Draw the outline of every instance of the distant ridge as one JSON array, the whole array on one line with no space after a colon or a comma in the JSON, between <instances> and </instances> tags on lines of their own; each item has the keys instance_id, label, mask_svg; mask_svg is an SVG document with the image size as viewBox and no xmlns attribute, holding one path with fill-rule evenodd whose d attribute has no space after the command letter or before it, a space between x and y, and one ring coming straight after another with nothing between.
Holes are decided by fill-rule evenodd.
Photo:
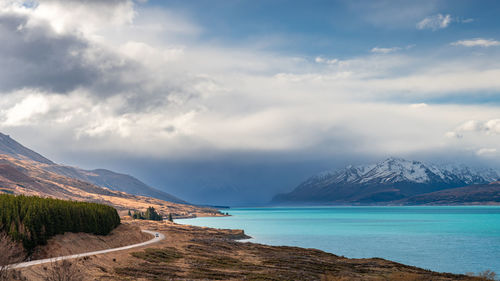
<instances>
[{"instance_id":1,"label":"distant ridge","mask_svg":"<svg viewBox=\"0 0 500 281\"><path fill-rule=\"evenodd\" d=\"M156 189L147 185L136 178L132 176L118 173L108 170L102 169L90 170L86 170L74 167L59 165L46 158L34 151L22 145L7 135L0 133L0 154L7 155L22 160L30 160L40 163L42 169L64 176L69 177L89 183L108 188L112 190L125 192L131 194L151 197L171 202L183 204L189 204L189 203L170 194Z\"/></svg>"},{"instance_id":2,"label":"distant ridge","mask_svg":"<svg viewBox=\"0 0 500 281\"><path fill-rule=\"evenodd\" d=\"M28 159L42 163L49 164L55 164L55 163L39 154L32 150L25 147L13 139L8 135L0 133L0 153L11 156L18 159Z\"/></svg>"},{"instance_id":3,"label":"distant ridge","mask_svg":"<svg viewBox=\"0 0 500 281\"><path fill-rule=\"evenodd\" d=\"M500 176L499 172L491 169L475 169L462 165L437 165L391 157L377 164L354 166L350 165L343 169L320 173L306 180L289 193L276 195L271 202L279 204L300 204L304 203L333 204L382 204L399 200L420 194L429 193L451 188L462 187L470 185L485 184L498 180Z\"/></svg>"},{"instance_id":4,"label":"distant ridge","mask_svg":"<svg viewBox=\"0 0 500 281\"><path fill-rule=\"evenodd\" d=\"M132 194L152 197L171 202L183 204L189 204L189 203L170 194L156 189L147 185L136 178L130 175L123 174L104 169L86 170L70 166L54 165L46 166L46 170L54 172L58 174L89 182L96 185L108 188L112 190L120 191Z\"/></svg>"},{"instance_id":5,"label":"distant ridge","mask_svg":"<svg viewBox=\"0 0 500 281\"><path fill-rule=\"evenodd\" d=\"M393 204L404 205L469 205L500 204L500 182L497 181L489 184L477 185L473 185L462 187L448 189L414 196L398 201Z\"/></svg>"}]
</instances>

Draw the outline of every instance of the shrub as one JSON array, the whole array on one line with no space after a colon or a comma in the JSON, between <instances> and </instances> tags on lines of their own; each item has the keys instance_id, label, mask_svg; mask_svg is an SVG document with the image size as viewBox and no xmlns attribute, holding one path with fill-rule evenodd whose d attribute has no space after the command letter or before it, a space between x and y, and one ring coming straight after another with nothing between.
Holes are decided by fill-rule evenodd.
<instances>
[{"instance_id":1,"label":"shrub","mask_svg":"<svg viewBox=\"0 0 500 281\"><path fill-rule=\"evenodd\" d=\"M149 208L145 211L147 212L137 212L136 210L132 216L134 219L151 220L158 221L162 221L163 219L163 217L153 208L155 207L147 207Z\"/></svg>"}]
</instances>

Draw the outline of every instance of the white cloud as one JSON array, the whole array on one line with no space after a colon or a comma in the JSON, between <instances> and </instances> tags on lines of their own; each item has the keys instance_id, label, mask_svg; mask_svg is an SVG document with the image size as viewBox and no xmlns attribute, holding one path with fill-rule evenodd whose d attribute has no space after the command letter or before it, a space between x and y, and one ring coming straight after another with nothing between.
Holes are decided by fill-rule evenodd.
<instances>
[{"instance_id":1,"label":"white cloud","mask_svg":"<svg viewBox=\"0 0 500 281\"><path fill-rule=\"evenodd\" d=\"M315 58L315 62L321 64L328 64L330 65L338 63L340 61L337 59L327 59L319 56Z\"/></svg>"},{"instance_id":2,"label":"white cloud","mask_svg":"<svg viewBox=\"0 0 500 281\"><path fill-rule=\"evenodd\" d=\"M453 130L448 132L445 135L447 139L456 139L448 144L453 145L460 147L466 151L473 151L475 155L484 157L491 156L496 156L498 151L500 151L500 119L481 119L484 121L476 120L469 120L462 123ZM469 114L463 114L466 116Z\"/></svg>"},{"instance_id":3,"label":"white cloud","mask_svg":"<svg viewBox=\"0 0 500 281\"><path fill-rule=\"evenodd\" d=\"M80 72L63 79L48 80L46 89L39 85L23 84L27 90L3 89L0 104L0 128L28 130L34 134L54 134L52 141L71 139L80 150L107 150L158 157L198 155L228 151L299 151L306 148L343 152L348 148L354 152L389 154L447 147L461 143L478 149L482 147L495 148L495 144L484 143L484 139L463 138L459 141L452 140L477 127L488 127L490 140L495 141L496 122L483 121L480 125L466 124L459 131L443 134L466 119L495 120L499 109L493 106L429 105L423 102L432 99L444 99L448 95L500 91L500 64L498 59L461 56L436 59L432 56L414 57L408 54L394 53L398 48L374 48L373 52L387 54L359 56L344 60L319 56L313 59L307 57L299 58L277 53L203 43L195 39L203 30L187 17L176 15L170 25L154 22L169 19L154 12L118 12L118 18L110 28L101 18L91 19L92 23L78 22L85 17L75 12L72 18L59 19L58 15L26 9L12 12L29 17L31 26L26 26L24 31L48 25L46 32L32 32L47 42L59 44L55 39L76 40L76 46L81 46L85 55L79 60L69 60L69 66L83 66L100 77L78 80ZM49 85L63 80L77 84L59 91L51 91ZM53 70L41 65L31 81L37 81ZM51 48L55 54L70 54L76 48ZM54 2L59 12L76 7ZM0 46L0 59L13 57ZM7 71L21 73L15 65ZM112 16L116 12L108 11L101 17Z\"/></svg>"},{"instance_id":4,"label":"white cloud","mask_svg":"<svg viewBox=\"0 0 500 281\"><path fill-rule=\"evenodd\" d=\"M493 119L485 122L484 127L487 133L498 134L500 134L500 119Z\"/></svg>"},{"instance_id":5,"label":"white cloud","mask_svg":"<svg viewBox=\"0 0 500 281\"><path fill-rule=\"evenodd\" d=\"M386 54L394 52L401 50L401 48L399 47L385 48L375 47L371 49L371 52L374 53Z\"/></svg>"},{"instance_id":6,"label":"white cloud","mask_svg":"<svg viewBox=\"0 0 500 281\"><path fill-rule=\"evenodd\" d=\"M430 29L435 31L436 30L445 28L449 26L452 21L451 15L447 14L445 15L441 14L437 14L437 15L430 16L425 18L416 24L417 29L423 30L424 29Z\"/></svg>"},{"instance_id":7,"label":"white cloud","mask_svg":"<svg viewBox=\"0 0 500 281\"><path fill-rule=\"evenodd\" d=\"M476 39L464 40L460 40L452 43L450 44L456 46L475 47L485 47L500 46L500 41L499 41L492 39L474 38Z\"/></svg>"},{"instance_id":8,"label":"white cloud","mask_svg":"<svg viewBox=\"0 0 500 281\"><path fill-rule=\"evenodd\" d=\"M459 126L457 130L463 132L465 132L478 131L482 129L482 124L479 122L475 120L470 120L466 122Z\"/></svg>"},{"instance_id":9,"label":"white cloud","mask_svg":"<svg viewBox=\"0 0 500 281\"><path fill-rule=\"evenodd\" d=\"M476 151L476 153L477 155L482 156L495 155L497 153L497 149L495 148L482 148Z\"/></svg>"},{"instance_id":10,"label":"white cloud","mask_svg":"<svg viewBox=\"0 0 500 281\"><path fill-rule=\"evenodd\" d=\"M500 119L490 119L492 120L482 121L470 120L465 122L459 126L456 130L458 132L480 132L488 134L500 134Z\"/></svg>"},{"instance_id":11,"label":"white cloud","mask_svg":"<svg viewBox=\"0 0 500 281\"><path fill-rule=\"evenodd\" d=\"M460 134L456 132L452 131L448 132L446 132L445 136L448 138L452 138L459 139L463 138L463 135Z\"/></svg>"},{"instance_id":12,"label":"white cloud","mask_svg":"<svg viewBox=\"0 0 500 281\"><path fill-rule=\"evenodd\" d=\"M134 8L134 4L132 0L98 1L86 1L70 0L64 1L50 0L28 1L6 0L5 11L6 9L31 15L29 25L36 25L40 20L49 21L53 29L58 33L73 32L82 32L88 35L94 33L104 26L118 26L132 22L136 14ZM26 5L26 3L31 3L31 5ZM61 5L62 1L65 4Z\"/></svg>"},{"instance_id":13,"label":"white cloud","mask_svg":"<svg viewBox=\"0 0 500 281\"><path fill-rule=\"evenodd\" d=\"M3 124L7 126L17 126L29 124L32 119L44 114L48 112L49 108L49 103L44 95L38 94L29 94L24 98L5 111L5 119Z\"/></svg>"},{"instance_id":14,"label":"white cloud","mask_svg":"<svg viewBox=\"0 0 500 281\"><path fill-rule=\"evenodd\" d=\"M427 108L428 106L428 104L424 103L418 103L416 104L411 104L410 107L414 109L418 109Z\"/></svg>"}]
</instances>

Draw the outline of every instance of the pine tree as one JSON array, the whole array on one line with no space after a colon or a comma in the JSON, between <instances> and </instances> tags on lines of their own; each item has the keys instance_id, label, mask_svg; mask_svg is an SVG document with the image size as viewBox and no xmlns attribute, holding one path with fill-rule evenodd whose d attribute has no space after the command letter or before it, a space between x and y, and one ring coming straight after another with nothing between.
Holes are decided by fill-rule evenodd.
<instances>
[{"instance_id":1,"label":"pine tree","mask_svg":"<svg viewBox=\"0 0 500 281\"><path fill-rule=\"evenodd\" d=\"M120 218L116 210L112 207L95 203L66 201L57 199L43 198L32 196L25 196L4 195L0 195L0 232L5 231L10 237L16 241L21 241L26 249L30 252L36 245L45 244L49 238L57 234L61 234L65 232L84 232L102 235L108 234L113 229L120 224Z\"/></svg>"}]
</instances>

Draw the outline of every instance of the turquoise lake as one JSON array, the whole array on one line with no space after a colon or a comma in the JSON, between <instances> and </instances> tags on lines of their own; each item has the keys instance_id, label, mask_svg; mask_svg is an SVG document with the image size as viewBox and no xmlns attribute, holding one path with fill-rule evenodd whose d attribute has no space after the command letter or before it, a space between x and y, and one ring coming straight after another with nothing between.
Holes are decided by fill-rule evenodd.
<instances>
[{"instance_id":1,"label":"turquoise lake","mask_svg":"<svg viewBox=\"0 0 500 281\"><path fill-rule=\"evenodd\" d=\"M285 245L319 249L350 258L358 258L379 257L436 271L459 273L483 271L489 269L500 274L500 206L425 207L362 207L260 208L238 208L223 210L233 216L227 217L214 217L176 220L177 223L218 228L244 229L246 234L254 237L246 241L275 245Z\"/></svg>"}]
</instances>

